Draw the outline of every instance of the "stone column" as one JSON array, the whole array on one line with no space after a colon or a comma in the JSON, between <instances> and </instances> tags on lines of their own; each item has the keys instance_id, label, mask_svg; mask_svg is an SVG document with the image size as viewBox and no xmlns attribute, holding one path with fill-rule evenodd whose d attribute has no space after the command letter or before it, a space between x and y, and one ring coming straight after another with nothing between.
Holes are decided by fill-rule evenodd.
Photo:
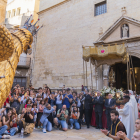
<instances>
[{"instance_id":1,"label":"stone column","mask_svg":"<svg viewBox=\"0 0 140 140\"><path fill-rule=\"evenodd\" d=\"M106 64L104 65L103 66L103 86L104 86L108 87L109 85L108 77L109 73L110 66Z\"/></svg>"}]
</instances>

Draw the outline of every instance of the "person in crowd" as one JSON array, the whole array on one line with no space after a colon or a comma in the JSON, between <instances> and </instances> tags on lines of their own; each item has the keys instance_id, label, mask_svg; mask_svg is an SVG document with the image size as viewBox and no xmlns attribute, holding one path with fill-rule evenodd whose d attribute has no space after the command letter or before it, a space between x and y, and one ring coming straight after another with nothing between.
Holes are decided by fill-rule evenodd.
<instances>
[{"instance_id":1,"label":"person in crowd","mask_svg":"<svg viewBox=\"0 0 140 140\"><path fill-rule=\"evenodd\" d=\"M114 140L119 140L121 139L117 137L117 132L121 131L125 133L126 135L126 130L124 125L123 124L119 119L119 115L118 111L114 110L113 109L110 113L112 123L111 127L111 131L109 131L105 129L103 129L105 130L101 129L101 132L105 134L107 136L113 139Z\"/></svg>"},{"instance_id":2,"label":"person in crowd","mask_svg":"<svg viewBox=\"0 0 140 140\"><path fill-rule=\"evenodd\" d=\"M52 92L49 99L48 103L53 107L55 105L56 105L55 93L53 92Z\"/></svg>"},{"instance_id":3,"label":"person in crowd","mask_svg":"<svg viewBox=\"0 0 140 140\"><path fill-rule=\"evenodd\" d=\"M30 90L30 95L29 100L30 98L33 104L35 103L35 98L33 90Z\"/></svg>"},{"instance_id":4,"label":"person in crowd","mask_svg":"<svg viewBox=\"0 0 140 140\"><path fill-rule=\"evenodd\" d=\"M38 111L39 109L40 101L42 100L42 96L38 95L35 102L37 105Z\"/></svg>"},{"instance_id":5,"label":"person in crowd","mask_svg":"<svg viewBox=\"0 0 140 140\"><path fill-rule=\"evenodd\" d=\"M62 106L63 95L61 90L59 90L58 95L56 97L56 112L63 107Z\"/></svg>"},{"instance_id":6,"label":"person in crowd","mask_svg":"<svg viewBox=\"0 0 140 140\"><path fill-rule=\"evenodd\" d=\"M24 95L26 100L30 97L30 92L27 88L26 91Z\"/></svg>"},{"instance_id":7,"label":"person in crowd","mask_svg":"<svg viewBox=\"0 0 140 140\"><path fill-rule=\"evenodd\" d=\"M17 113L18 115L19 113L20 105L21 97L17 94L19 93L14 93L13 96L10 97L11 107L15 108Z\"/></svg>"},{"instance_id":8,"label":"person in crowd","mask_svg":"<svg viewBox=\"0 0 140 140\"><path fill-rule=\"evenodd\" d=\"M126 134L123 132L121 131L117 133L117 137L123 140L131 140L128 138L127 138ZM132 138L131 139L132 140L140 140L140 130L136 131L135 131Z\"/></svg>"},{"instance_id":9,"label":"person in crowd","mask_svg":"<svg viewBox=\"0 0 140 140\"><path fill-rule=\"evenodd\" d=\"M43 114L43 110L45 106L45 104L44 100L41 100L39 106L39 108L37 116L38 124L38 128L43 128L42 123L41 125L40 120Z\"/></svg>"},{"instance_id":10,"label":"person in crowd","mask_svg":"<svg viewBox=\"0 0 140 140\"><path fill-rule=\"evenodd\" d=\"M30 104L32 105L32 100L30 98L26 100L25 109L29 103Z\"/></svg>"},{"instance_id":11,"label":"person in crowd","mask_svg":"<svg viewBox=\"0 0 140 140\"><path fill-rule=\"evenodd\" d=\"M138 118L140 118L140 104L138 102Z\"/></svg>"},{"instance_id":12,"label":"person in crowd","mask_svg":"<svg viewBox=\"0 0 140 140\"><path fill-rule=\"evenodd\" d=\"M131 139L135 130L134 123L135 125L134 121L135 117L134 119L134 115L133 111L134 113L133 107L131 102L128 101L130 101L130 97L126 95L126 96L123 97L123 101L125 104L123 109L118 109L116 106L116 109L122 117L122 122L124 125L126 129L127 133L127 137L130 139Z\"/></svg>"},{"instance_id":13,"label":"person in crowd","mask_svg":"<svg viewBox=\"0 0 140 140\"><path fill-rule=\"evenodd\" d=\"M135 125L136 131L140 130L140 118L139 118L135 121Z\"/></svg>"},{"instance_id":14,"label":"person in crowd","mask_svg":"<svg viewBox=\"0 0 140 140\"><path fill-rule=\"evenodd\" d=\"M83 124L85 120L84 117L85 111L84 107L85 103L85 97L83 92L81 92L80 97L79 96L81 104L80 109L80 120L82 121L82 125Z\"/></svg>"},{"instance_id":15,"label":"person in crowd","mask_svg":"<svg viewBox=\"0 0 140 140\"><path fill-rule=\"evenodd\" d=\"M37 106L38 105L34 103L33 106L32 110L30 111L34 112L34 124L36 124L37 116L38 111ZM35 127L34 128L35 130Z\"/></svg>"},{"instance_id":16,"label":"person in crowd","mask_svg":"<svg viewBox=\"0 0 140 140\"><path fill-rule=\"evenodd\" d=\"M89 94L89 93L88 89L85 89L85 94L83 99L81 100L84 101L84 105L85 119L87 127L88 129L90 127L91 115L90 117L91 113L90 115L92 101L92 98Z\"/></svg>"},{"instance_id":17,"label":"person in crowd","mask_svg":"<svg viewBox=\"0 0 140 140\"><path fill-rule=\"evenodd\" d=\"M24 128L24 134L29 134L33 132L34 128L34 112L31 111L32 107L32 105L30 104L28 104L25 110L24 108L23 111L20 117L21 120L19 122L19 132L21 132L21 129ZM25 121L21 119L25 118Z\"/></svg>"},{"instance_id":18,"label":"person in crowd","mask_svg":"<svg viewBox=\"0 0 140 140\"><path fill-rule=\"evenodd\" d=\"M16 112L16 109L14 107L12 110L12 117L13 127L17 127L19 125L17 125L18 121L18 116ZM19 128L17 128L17 129L18 129Z\"/></svg>"},{"instance_id":19,"label":"person in crowd","mask_svg":"<svg viewBox=\"0 0 140 140\"><path fill-rule=\"evenodd\" d=\"M43 91L42 93L42 87L39 87L38 90L38 94L37 92L36 97L39 95L42 96Z\"/></svg>"},{"instance_id":20,"label":"person in crowd","mask_svg":"<svg viewBox=\"0 0 140 140\"><path fill-rule=\"evenodd\" d=\"M103 97L101 97L101 94L98 90L97 93L97 98L96 96L93 100L93 104L95 105L95 110L96 124L97 125L96 129L102 129L102 120L103 106Z\"/></svg>"},{"instance_id":21,"label":"person in crowd","mask_svg":"<svg viewBox=\"0 0 140 140\"><path fill-rule=\"evenodd\" d=\"M40 121L43 125L43 133L46 133L46 128L48 132L52 131L52 124L48 119L49 114L50 116L50 112L51 114L54 110L55 112L56 106L50 107L52 106L48 103L46 103L46 105L44 109L43 110L43 114L40 120Z\"/></svg>"},{"instance_id":22,"label":"person in crowd","mask_svg":"<svg viewBox=\"0 0 140 140\"><path fill-rule=\"evenodd\" d=\"M80 110L81 105L80 94L81 93L77 94L77 106Z\"/></svg>"},{"instance_id":23,"label":"person in crowd","mask_svg":"<svg viewBox=\"0 0 140 140\"><path fill-rule=\"evenodd\" d=\"M29 91L33 90L33 87L30 83L29 87Z\"/></svg>"},{"instance_id":24,"label":"person in crowd","mask_svg":"<svg viewBox=\"0 0 140 140\"><path fill-rule=\"evenodd\" d=\"M4 135L4 133L8 128L8 126L7 125L3 125L2 127L2 119L3 113L2 115L2 110L1 108L0 117L0 139L10 139L10 135ZM6 108L5 109L6 111ZM3 111L4 113L4 110Z\"/></svg>"},{"instance_id":25,"label":"person in crowd","mask_svg":"<svg viewBox=\"0 0 140 140\"><path fill-rule=\"evenodd\" d=\"M55 96L59 95L58 94L58 90L55 90Z\"/></svg>"},{"instance_id":26,"label":"person in crowd","mask_svg":"<svg viewBox=\"0 0 140 140\"><path fill-rule=\"evenodd\" d=\"M76 130L79 130L80 129L80 125L78 121L79 117L80 117L80 113L78 108L76 107L74 107L71 113L70 119L71 117L70 122L71 126L70 129L73 129L73 123L74 125Z\"/></svg>"},{"instance_id":27,"label":"person in crowd","mask_svg":"<svg viewBox=\"0 0 140 140\"><path fill-rule=\"evenodd\" d=\"M67 122L66 124L66 120L68 116L68 110L66 109L66 105L63 105L61 110L60 108L57 113L57 118L54 118L54 122L57 126L60 125L62 126L62 130L65 131L67 131L68 127Z\"/></svg>"},{"instance_id":28,"label":"person in crowd","mask_svg":"<svg viewBox=\"0 0 140 140\"><path fill-rule=\"evenodd\" d=\"M0 139L10 139L10 135L3 135L6 130L7 130L8 126L6 125L2 126L2 123L0 123Z\"/></svg>"},{"instance_id":29,"label":"person in crowd","mask_svg":"<svg viewBox=\"0 0 140 140\"><path fill-rule=\"evenodd\" d=\"M48 102L48 87L45 87L45 89L43 93L43 100L44 98L45 103Z\"/></svg>"},{"instance_id":30,"label":"person in crowd","mask_svg":"<svg viewBox=\"0 0 140 140\"><path fill-rule=\"evenodd\" d=\"M136 131L133 135L132 140L136 140L138 138L138 134L137 136L136 132L140 131L140 119L138 118L135 123ZM127 137L127 136L124 132L120 131L117 133L117 135L118 137L124 140L129 140ZM139 136L139 137L140 137L140 136Z\"/></svg>"},{"instance_id":31,"label":"person in crowd","mask_svg":"<svg viewBox=\"0 0 140 140\"><path fill-rule=\"evenodd\" d=\"M6 114L6 107L5 109L3 105L2 108L0 110L0 116L6 116L7 112Z\"/></svg>"},{"instance_id":32,"label":"person in crowd","mask_svg":"<svg viewBox=\"0 0 140 140\"><path fill-rule=\"evenodd\" d=\"M140 104L140 94L139 97L138 104Z\"/></svg>"},{"instance_id":33,"label":"person in crowd","mask_svg":"<svg viewBox=\"0 0 140 140\"><path fill-rule=\"evenodd\" d=\"M112 95L110 94L108 94L108 99L105 100L106 113L105 111L107 119L107 125L109 131L111 128L111 119L110 112L115 109L116 101L115 99L112 99Z\"/></svg>"},{"instance_id":34,"label":"person in crowd","mask_svg":"<svg viewBox=\"0 0 140 140\"><path fill-rule=\"evenodd\" d=\"M77 100L78 102L77 97L77 92L75 91L74 90L72 94L73 98L72 103L73 104L77 105Z\"/></svg>"},{"instance_id":35,"label":"person in crowd","mask_svg":"<svg viewBox=\"0 0 140 140\"><path fill-rule=\"evenodd\" d=\"M70 93L70 89L68 87L67 92L66 94L63 94L63 105L66 105L68 112L70 112L70 105L72 102L73 97Z\"/></svg>"},{"instance_id":36,"label":"person in crowd","mask_svg":"<svg viewBox=\"0 0 140 140\"><path fill-rule=\"evenodd\" d=\"M7 125L7 131L5 131L5 135L6 134L13 136L15 135L18 130L18 128L13 126L15 124L16 120L16 118L13 119L12 116L12 110L9 110L6 116L3 116L2 121L3 125Z\"/></svg>"}]
</instances>

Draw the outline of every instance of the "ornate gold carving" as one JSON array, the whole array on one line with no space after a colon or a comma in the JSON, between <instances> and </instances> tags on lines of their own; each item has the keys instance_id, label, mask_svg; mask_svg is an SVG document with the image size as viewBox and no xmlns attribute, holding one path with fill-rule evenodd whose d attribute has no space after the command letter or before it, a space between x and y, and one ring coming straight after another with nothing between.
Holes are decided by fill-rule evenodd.
<instances>
[{"instance_id":1,"label":"ornate gold carving","mask_svg":"<svg viewBox=\"0 0 140 140\"><path fill-rule=\"evenodd\" d=\"M0 78L0 106L1 108L6 99L9 94L10 90L11 90L15 74L17 66L17 65L19 61L20 54L24 51L26 52L29 45L30 46L32 43L33 39L32 35L28 30L24 29L19 29L14 33L10 33L4 26L0 25Z\"/></svg>"}]
</instances>

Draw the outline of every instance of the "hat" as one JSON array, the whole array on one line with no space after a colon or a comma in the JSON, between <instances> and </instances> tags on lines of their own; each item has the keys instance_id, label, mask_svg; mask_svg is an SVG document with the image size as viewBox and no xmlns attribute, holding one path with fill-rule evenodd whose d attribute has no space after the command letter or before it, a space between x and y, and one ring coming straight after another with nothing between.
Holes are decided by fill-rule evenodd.
<instances>
[{"instance_id":1,"label":"hat","mask_svg":"<svg viewBox=\"0 0 140 140\"><path fill-rule=\"evenodd\" d=\"M55 94L55 92L50 93L53 94Z\"/></svg>"},{"instance_id":2,"label":"hat","mask_svg":"<svg viewBox=\"0 0 140 140\"><path fill-rule=\"evenodd\" d=\"M133 95L133 91L132 90L128 90L129 92L129 94L130 92L132 96Z\"/></svg>"}]
</instances>

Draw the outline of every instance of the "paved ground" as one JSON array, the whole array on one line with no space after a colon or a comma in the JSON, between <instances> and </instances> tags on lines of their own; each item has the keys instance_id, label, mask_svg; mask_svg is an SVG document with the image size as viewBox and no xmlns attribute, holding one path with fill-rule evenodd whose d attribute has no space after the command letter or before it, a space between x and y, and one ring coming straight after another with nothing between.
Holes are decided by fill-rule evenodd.
<instances>
[{"instance_id":1,"label":"paved ground","mask_svg":"<svg viewBox=\"0 0 140 140\"><path fill-rule=\"evenodd\" d=\"M34 132L28 136L24 137L25 140L47 140L45 139L50 140L113 140L107 137L98 130L93 127L90 127L90 129L85 128L87 127L82 127L82 129L81 130L77 130L73 129L74 130L69 130L66 132L65 132L58 130L55 129L51 132L43 133L41 129L38 129L34 130ZM21 139L18 134L17 135L12 137L11 139L14 140Z\"/></svg>"}]
</instances>

